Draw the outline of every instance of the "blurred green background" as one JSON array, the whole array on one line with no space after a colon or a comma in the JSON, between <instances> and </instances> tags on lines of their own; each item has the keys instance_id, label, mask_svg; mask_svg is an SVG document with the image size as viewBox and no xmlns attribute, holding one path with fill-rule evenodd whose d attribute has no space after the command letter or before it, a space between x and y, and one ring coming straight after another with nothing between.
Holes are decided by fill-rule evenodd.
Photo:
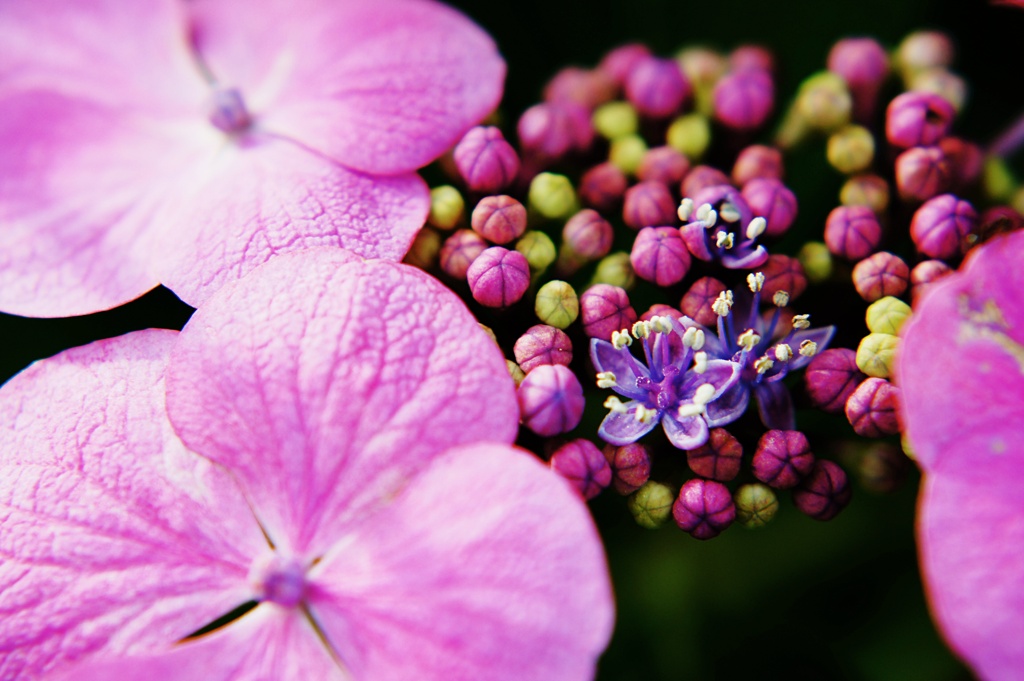
<instances>
[{"instance_id":1,"label":"blurred green background","mask_svg":"<svg viewBox=\"0 0 1024 681\"><path fill-rule=\"evenodd\" d=\"M601 680L730 679L956 680L972 678L943 645L930 622L916 565L913 525L917 478L914 473L897 494L878 497L856 487L852 505L831 523L818 523L799 514L784 494L778 517L758 532L735 527L711 542L699 542L669 526L654 532L637 527L625 509L624 499L608 492L592 504L607 545L619 608L617 631L599 669ZM509 64L504 110L508 130L520 112L538 99L544 82L562 65L593 66L607 49L637 39L665 56L688 44L701 43L727 50L747 41L769 46L779 59L778 110L804 76L823 68L830 45L844 35L872 35L890 47L916 27L948 30L960 48L955 69L968 78L971 88L968 106L956 127L957 134L985 144L1024 109L1024 50L1024 10L975 2L856 0L763 2L651 0L617 1L524 0L511 2L461 0L454 2L493 34ZM118 310L70 320L31 320L0 315L0 381L32 362L68 347L146 327L181 328L192 310L161 288ZM826 213L835 205L841 178L824 166L823 145L811 144L787 161L787 181L800 199L799 230L818 239ZM846 427L840 419L810 423L812 431ZM818 452L833 459L837 452Z\"/></svg>"}]
</instances>

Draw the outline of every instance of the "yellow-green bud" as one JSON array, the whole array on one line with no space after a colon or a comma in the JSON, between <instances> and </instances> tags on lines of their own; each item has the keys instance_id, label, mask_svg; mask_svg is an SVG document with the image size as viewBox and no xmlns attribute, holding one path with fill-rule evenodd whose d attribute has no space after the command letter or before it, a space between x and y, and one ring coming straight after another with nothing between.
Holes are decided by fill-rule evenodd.
<instances>
[{"instance_id":1,"label":"yellow-green bud","mask_svg":"<svg viewBox=\"0 0 1024 681\"><path fill-rule=\"evenodd\" d=\"M958 114L962 109L967 96L967 87L963 78L942 67L937 67L915 72L909 76L909 90L929 92L939 95L951 104Z\"/></svg>"},{"instance_id":2,"label":"yellow-green bud","mask_svg":"<svg viewBox=\"0 0 1024 681\"><path fill-rule=\"evenodd\" d=\"M697 113L692 113L677 118L672 122L666 134L667 144L683 154L689 159L694 160L699 159L705 152L711 143L711 129L707 117Z\"/></svg>"},{"instance_id":3,"label":"yellow-green bud","mask_svg":"<svg viewBox=\"0 0 1024 681\"><path fill-rule=\"evenodd\" d=\"M649 480L628 498L627 506L638 524L649 529L655 529L662 525L671 515L675 498L675 494L671 488L658 482Z\"/></svg>"},{"instance_id":4,"label":"yellow-green bud","mask_svg":"<svg viewBox=\"0 0 1024 681\"><path fill-rule=\"evenodd\" d=\"M536 294L535 307L535 313L541 322L560 329L565 329L576 320L579 312L579 301L575 291L571 285L563 281L553 280L543 285Z\"/></svg>"},{"instance_id":5,"label":"yellow-green bud","mask_svg":"<svg viewBox=\"0 0 1024 681\"><path fill-rule=\"evenodd\" d=\"M431 205L428 220L429 224L439 229L446 230L453 230L461 221L464 213L465 205L463 197L455 187L448 185L443 185L431 189L430 194Z\"/></svg>"},{"instance_id":6,"label":"yellow-green bud","mask_svg":"<svg viewBox=\"0 0 1024 681\"><path fill-rule=\"evenodd\" d=\"M983 186L988 197L996 201L1005 201L1010 199L1017 187L1017 183L1008 165L1000 158L991 156L986 159L983 174Z\"/></svg>"},{"instance_id":7,"label":"yellow-green bud","mask_svg":"<svg viewBox=\"0 0 1024 681\"><path fill-rule=\"evenodd\" d=\"M403 261L408 264L428 271L436 262L442 243L441 237L435 230L425 226L417 234Z\"/></svg>"},{"instance_id":8,"label":"yellow-green bud","mask_svg":"<svg viewBox=\"0 0 1024 681\"><path fill-rule=\"evenodd\" d=\"M530 207L545 218L552 219L565 218L578 210L575 192L571 182L566 176L547 172L542 172L533 178L529 188L528 196Z\"/></svg>"},{"instance_id":9,"label":"yellow-green bud","mask_svg":"<svg viewBox=\"0 0 1024 681\"><path fill-rule=\"evenodd\" d=\"M798 254L798 258L808 280L812 283L819 283L827 280L831 276L833 267L832 255L827 246L821 242L812 241L804 244Z\"/></svg>"},{"instance_id":10,"label":"yellow-green bud","mask_svg":"<svg viewBox=\"0 0 1024 681\"><path fill-rule=\"evenodd\" d=\"M861 340L856 353L856 363L859 369L865 374L872 377L887 379L891 376L891 370L894 365L894 359L901 340L896 336L884 333L870 333Z\"/></svg>"},{"instance_id":11,"label":"yellow-green bud","mask_svg":"<svg viewBox=\"0 0 1024 681\"><path fill-rule=\"evenodd\" d=\"M595 130L607 139L612 140L629 135L635 134L638 130L638 116L635 108L627 101L613 101L600 105L593 113L592 120Z\"/></svg>"},{"instance_id":12,"label":"yellow-green bud","mask_svg":"<svg viewBox=\"0 0 1024 681\"><path fill-rule=\"evenodd\" d=\"M536 272L543 271L555 261L557 255L555 245L548 235L539 231L532 230L524 233L515 244L515 249L526 258L531 269Z\"/></svg>"},{"instance_id":13,"label":"yellow-green bud","mask_svg":"<svg viewBox=\"0 0 1024 681\"><path fill-rule=\"evenodd\" d=\"M797 93L795 106L800 117L812 128L826 132L833 131L849 122L852 108L852 100L845 81L838 75L828 71L813 74L802 83Z\"/></svg>"},{"instance_id":14,"label":"yellow-green bud","mask_svg":"<svg viewBox=\"0 0 1024 681\"><path fill-rule=\"evenodd\" d=\"M765 526L775 515L779 506L777 496L771 488L761 483L741 485L734 494L734 501L736 508L736 518L738 522L748 528L755 528Z\"/></svg>"},{"instance_id":15,"label":"yellow-green bud","mask_svg":"<svg viewBox=\"0 0 1024 681\"><path fill-rule=\"evenodd\" d=\"M518 388L526 375L520 367L514 361L506 359L506 364L508 372L513 379L517 388Z\"/></svg>"},{"instance_id":16,"label":"yellow-green bud","mask_svg":"<svg viewBox=\"0 0 1024 681\"><path fill-rule=\"evenodd\" d=\"M871 165L875 151L874 139L870 131L862 126L858 125L847 125L832 134L828 140L826 153L828 161L835 169L844 174L852 174L866 169Z\"/></svg>"},{"instance_id":17,"label":"yellow-green bud","mask_svg":"<svg viewBox=\"0 0 1024 681\"><path fill-rule=\"evenodd\" d=\"M844 184L840 191L840 202L846 206L862 205L868 207L878 215L886 211L889 204L890 194L888 183L881 177L871 174L865 174L849 178Z\"/></svg>"},{"instance_id":18,"label":"yellow-green bud","mask_svg":"<svg viewBox=\"0 0 1024 681\"><path fill-rule=\"evenodd\" d=\"M493 330L489 327L483 324L478 322L478 326L493 340L496 345L499 344L497 337Z\"/></svg>"},{"instance_id":19,"label":"yellow-green bud","mask_svg":"<svg viewBox=\"0 0 1024 681\"><path fill-rule=\"evenodd\" d=\"M632 289L635 284L635 274L628 253L617 252L608 255L598 263L590 285L599 284L608 284L619 287L627 291Z\"/></svg>"},{"instance_id":20,"label":"yellow-green bud","mask_svg":"<svg viewBox=\"0 0 1024 681\"><path fill-rule=\"evenodd\" d=\"M892 296L884 296L873 303L867 308L866 317L866 322L870 332L897 335L905 322L911 315L911 307L904 302Z\"/></svg>"},{"instance_id":21,"label":"yellow-green bud","mask_svg":"<svg viewBox=\"0 0 1024 681\"><path fill-rule=\"evenodd\" d=\"M609 160L626 174L634 175L639 167L648 149L647 145L643 138L636 134L629 134L616 138L610 143Z\"/></svg>"}]
</instances>

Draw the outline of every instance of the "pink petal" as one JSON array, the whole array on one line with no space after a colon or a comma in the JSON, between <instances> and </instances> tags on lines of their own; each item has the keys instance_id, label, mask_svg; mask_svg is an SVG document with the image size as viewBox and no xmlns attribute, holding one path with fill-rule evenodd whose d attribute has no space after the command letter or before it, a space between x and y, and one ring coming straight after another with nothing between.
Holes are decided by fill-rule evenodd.
<instances>
[{"instance_id":1,"label":"pink petal","mask_svg":"<svg viewBox=\"0 0 1024 681\"><path fill-rule=\"evenodd\" d=\"M400 488L410 476L451 445L480 441L512 442L517 432L518 412L513 386L500 351L454 294L423 272L407 266L377 261L358 262L337 248L277 256L245 280L225 287L194 315L177 344L168 374L168 411L179 435L193 449L232 470L246 491L275 544L315 558L346 527L361 520L368 507Z\"/></svg>"},{"instance_id":2,"label":"pink petal","mask_svg":"<svg viewBox=\"0 0 1024 681\"><path fill-rule=\"evenodd\" d=\"M261 135L249 135L237 144L226 144L204 165L196 168L197 177L176 206L167 207L172 215L158 251L160 280L193 307L201 304L219 287L242 276L277 254L319 246L339 246L365 257L401 260L429 213L429 191L418 174L378 178L349 170L287 141Z\"/></svg>"},{"instance_id":3,"label":"pink petal","mask_svg":"<svg viewBox=\"0 0 1024 681\"><path fill-rule=\"evenodd\" d=\"M8 382L0 392L0 587L0 679L32 678L82 657L143 650L180 639L253 597L246 582L250 558L267 546L238 489L224 472L184 449L171 430L164 411L163 373L177 333L152 329L74 349L34 365Z\"/></svg>"},{"instance_id":4,"label":"pink petal","mask_svg":"<svg viewBox=\"0 0 1024 681\"><path fill-rule=\"evenodd\" d=\"M427 164L455 144L463 134L497 106L502 92L505 67L490 37L456 10L432 2L404 0L377 0L373 2L327 2L320 0L275 0L261 3L258 13L244 0L221 0L190 3L198 50L216 78L227 86L239 87L259 125L266 130L285 135L344 164L368 173L405 173Z\"/></svg>"},{"instance_id":5,"label":"pink petal","mask_svg":"<svg viewBox=\"0 0 1024 681\"><path fill-rule=\"evenodd\" d=\"M345 535L311 574L310 609L354 677L382 680L419 679L426 681L519 681L525 679L585 680L593 678L595 661L610 637L614 605L600 541L586 508L575 490L526 452L495 444L458 448L437 459L394 498Z\"/></svg>"}]
</instances>

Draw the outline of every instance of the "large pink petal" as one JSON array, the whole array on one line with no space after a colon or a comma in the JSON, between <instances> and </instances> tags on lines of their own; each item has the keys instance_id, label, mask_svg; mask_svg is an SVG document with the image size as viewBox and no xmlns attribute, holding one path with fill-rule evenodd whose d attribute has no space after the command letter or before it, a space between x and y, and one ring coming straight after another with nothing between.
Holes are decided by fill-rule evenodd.
<instances>
[{"instance_id":1,"label":"large pink petal","mask_svg":"<svg viewBox=\"0 0 1024 681\"><path fill-rule=\"evenodd\" d=\"M239 490L224 472L184 449L171 430L164 409L163 373L176 332L150 330L77 348L34 365L10 381L0 392L0 669L3 679L38 678L43 671L85 656L142 650L176 641L252 597L246 581L250 558L267 546Z\"/></svg>"},{"instance_id":2,"label":"large pink petal","mask_svg":"<svg viewBox=\"0 0 1024 681\"><path fill-rule=\"evenodd\" d=\"M502 92L505 66L490 37L456 10L425 0L330 1L326 0L274 0L261 3L258 13L245 0L205 0L191 4L196 44L212 73L226 85L240 88L260 128L286 135L348 166L370 173L404 173L425 165L456 143L463 133L497 106Z\"/></svg>"},{"instance_id":3,"label":"large pink petal","mask_svg":"<svg viewBox=\"0 0 1024 681\"><path fill-rule=\"evenodd\" d=\"M268 605L261 605L256 610L229 624L224 628L193 642L184 643L165 653L92 662L74 667L54 681L189 681L351 681L351 677L333 660L308 619L298 610L287 611Z\"/></svg>"},{"instance_id":4,"label":"large pink petal","mask_svg":"<svg viewBox=\"0 0 1024 681\"><path fill-rule=\"evenodd\" d=\"M354 677L376 680L471 681L583 680L593 678L595 662L611 634L614 605L600 541L584 503L576 492L529 453L505 446L484 444L456 449L439 459L409 483L392 502L350 529L311 573L310 609Z\"/></svg>"},{"instance_id":5,"label":"large pink petal","mask_svg":"<svg viewBox=\"0 0 1024 681\"><path fill-rule=\"evenodd\" d=\"M356 173L287 141L254 133L224 146L204 164L196 167L190 188L169 211L163 242L151 258L157 259L161 281L192 306L198 306L221 285L241 277L276 254L318 246L339 246L365 257L400 261L429 213L429 191L418 174L378 177Z\"/></svg>"},{"instance_id":6,"label":"large pink petal","mask_svg":"<svg viewBox=\"0 0 1024 681\"><path fill-rule=\"evenodd\" d=\"M517 432L518 413L513 386L499 350L456 296L431 277L411 267L378 261L355 262L340 249L318 249L278 256L236 284L226 286L192 317L175 349L168 375L168 411L178 433L192 449L226 466L242 482L273 541L311 559L323 551L344 528L357 521L439 453L456 444L480 441L512 442Z\"/></svg>"}]
</instances>

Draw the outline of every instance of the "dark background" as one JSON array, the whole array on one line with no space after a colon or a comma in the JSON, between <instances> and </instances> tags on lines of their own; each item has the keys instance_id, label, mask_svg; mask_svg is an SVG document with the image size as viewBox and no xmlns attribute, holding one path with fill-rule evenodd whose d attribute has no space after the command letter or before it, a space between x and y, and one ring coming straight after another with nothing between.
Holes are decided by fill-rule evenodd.
<instances>
[{"instance_id":1,"label":"dark background","mask_svg":"<svg viewBox=\"0 0 1024 681\"><path fill-rule=\"evenodd\" d=\"M942 645L928 616L916 562L912 523L918 479L914 473L898 494L878 496L856 487L852 505L831 523L819 523L800 515L784 497L777 520L758 532L734 528L711 542L697 542L672 527L650 532L635 525L620 498L608 492L592 504L607 545L619 608L617 631L600 665L600 680L743 679L955 680L972 678ZM968 78L971 88L967 109L957 123L957 134L984 143L1023 111L1024 11L981 3L866 0L788 0L784 2L681 2L677 0L600 1L530 0L513 3L454 1L494 36L509 64L504 114L509 122L538 98L544 82L562 65L594 65L605 51L626 41L641 40L662 55L672 54L683 45L701 43L727 50L747 41L770 46L778 57L778 109L805 76L824 67L830 44L846 35L873 35L890 47L914 28L942 28L955 38L960 52L954 69ZM166 290L161 289L117 310L76 319L31 320L0 315L0 381L32 362L71 346L149 326L181 328L191 311ZM823 170L822 145L810 145L788 162L787 180L800 199L800 229L812 235L836 200L840 176Z\"/></svg>"}]
</instances>

